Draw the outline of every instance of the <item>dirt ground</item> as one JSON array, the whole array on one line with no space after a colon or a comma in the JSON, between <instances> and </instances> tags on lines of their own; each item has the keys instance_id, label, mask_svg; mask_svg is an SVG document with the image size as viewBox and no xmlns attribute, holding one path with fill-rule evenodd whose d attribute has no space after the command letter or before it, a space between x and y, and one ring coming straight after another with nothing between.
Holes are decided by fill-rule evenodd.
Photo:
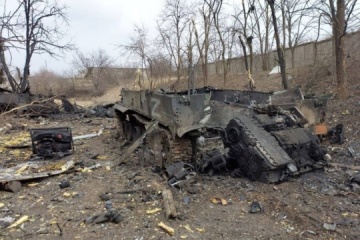
<instances>
[{"instance_id":1,"label":"dirt ground","mask_svg":"<svg viewBox=\"0 0 360 240\"><path fill-rule=\"evenodd\" d=\"M22 187L19 193L0 191L0 239L185 239L358 239L360 232L360 191L349 188L348 179L360 170L360 156L351 157L348 151L349 145L360 155L360 82L358 78L350 78L350 97L345 100L329 98L326 124L332 127L339 123L344 123L346 140L343 145L332 145L326 141L322 145L329 148L330 166L323 171L308 173L280 184L272 185L251 181L245 178L232 178L228 176L211 176L197 175L185 182L178 188L171 189L179 216L175 219L165 218L161 190L168 188L166 178L154 172L151 166L141 164L135 152L126 163L114 168L107 167L109 162L117 158L125 149L115 137L116 120L111 118L83 118L79 116L61 116L57 118L18 118L12 115L3 116L0 125L0 169L5 166L25 162L31 154L31 148L17 149L7 149L2 146L7 141L26 135L29 128L56 127L65 126L71 128L74 136L97 132L102 128L104 133L99 136L75 141L75 153L64 158L76 162L75 169L67 173L36 180L22 182ZM90 217L106 213L106 199L110 199L112 205L121 215L122 219L120 223L107 222L96 224L83 222ZM257 82L257 90L274 90L280 88L279 77L264 75L262 80ZM1 226L1 219L8 217L18 219L25 215L30 218L18 227L6 228ZM335 84L331 77L314 87L314 92L327 94L334 90ZM157 226L161 221L175 230L174 236L170 236ZM257 213L249 213L251 202L259 202L263 209ZM227 201L227 205L215 204L210 201L213 197L222 198ZM305 79L297 78L296 73L291 86L306 84ZM61 189L58 184L63 180L68 180L71 187ZM244 80L234 86L240 89L246 84ZM8 124L26 127L11 130ZM90 170L96 163L100 166ZM153 209L155 213L146 212ZM112 100L118 96L111 96ZM267 86L276 86L271 89Z\"/></svg>"}]
</instances>

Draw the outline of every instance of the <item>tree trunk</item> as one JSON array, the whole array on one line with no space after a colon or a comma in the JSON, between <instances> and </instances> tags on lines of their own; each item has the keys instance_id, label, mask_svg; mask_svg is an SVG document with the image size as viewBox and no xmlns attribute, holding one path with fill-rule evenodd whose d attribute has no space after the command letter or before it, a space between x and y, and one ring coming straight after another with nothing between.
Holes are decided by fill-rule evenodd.
<instances>
[{"instance_id":1,"label":"tree trunk","mask_svg":"<svg viewBox=\"0 0 360 240\"><path fill-rule=\"evenodd\" d=\"M18 88L16 81L12 75L11 74L6 62L4 50L4 43L2 38L0 37L1 42L0 43L0 61L2 69L5 73L8 81L11 87L13 92L15 92L19 89Z\"/></svg>"},{"instance_id":2,"label":"tree trunk","mask_svg":"<svg viewBox=\"0 0 360 240\"><path fill-rule=\"evenodd\" d=\"M295 66L295 47L291 47L290 49L291 53L291 67L294 68Z\"/></svg>"},{"instance_id":3,"label":"tree trunk","mask_svg":"<svg viewBox=\"0 0 360 240\"><path fill-rule=\"evenodd\" d=\"M29 88L28 80L30 69L30 57L26 57L26 61L25 65L22 79L20 79L20 91L21 93L25 92L30 89Z\"/></svg>"},{"instance_id":4,"label":"tree trunk","mask_svg":"<svg viewBox=\"0 0 360 240\"><path fill-rule=\"evenodd\" d=\"M284 60L283 53L280 42L277 24L277 20L276 18L274 4L274 0L268 0L268 2L270 6L271 9L273 22L275 34L275 38L277 46L278 61L280 66L281 73L282 79L282 84L284 89L288 89L288 84L286 76L286 64Z\"/></svg>"},{"instance_id":5,"label":"tree trunk","mask_svg":"<svg viewBox=\"0 0 360 240\"><path fill-rule=\"evenodd\" d=\"M205 86L209 85L208 84L208 65L207 60L205 57L205 62L203 66L204 82Z\"/></svg>"},{"instance_id":6,"label":"tree trunk","mask_svg":"<svg viewBox=\"0 0 360 240\"><path fill-rule=\"evenodd\" d=\"M243 49L244 57L245 68L247 73L248 73L249 69L249 67L247 53L246 47L244 42L241 37L242 36L239 36L239 40L242 48Z\"/></svg>"},{"instance_id":7,"label":"tree trunk","mask_svg":"<svg viewBox=\"0 0 360 240\"><path fill-rule=\"evenodd\" d=\"M286 39L286 20L285 16L284 1L281 2L281 6L282 22L282 35L283 33L282 38L283 38L282 41L282 45L283 51L285 51ZM290 36L290 33L289 34Z\"/></svg>"},{"instance_id":8,"label":"tree trunk","mask_svg":"<svg viewBox=\"0 0 360 240\"><path fill-rule=\"evenodd\" d=\"M253 64L254 66L253 61L253 48L252 43L249 44L250 58L250 72L253 73L253 66L254 68Z\"/></svg>"},{"instance_id":9,"label":"tree trunk","mask_svg":"<svg viewBox=\"0 0 360 240\"><path fill-rule=\"evenodd\" d=\"M223 47L222 57L223 73L223 88L227 87L226 86L227 72L227 65L225 57L225 48Z\"/></svg>"},{"instance_id":10,"label":"tree trunk","mask_svg":"<svg viewBox=\"0 0 360 240\"><path fill-rule=\"evenodd\" d=\"M346 62L343 40L343 38L339 38L336 44L341 46L336 46L336 67L337 83L338 97L342 99L346 98L348 94L347 91L347 87L346 70L345 72L346 66Z\"/></svg>"},{"instance_id":11,"label":"tree trunk","mask_svg":"<svg viewBox=\"0 0 360 240\"><path fill-rule=\"evenodd\" d=\"M266 24L265 41L265 70L269 70L269 33L270 21L268 13L268 4L266 7Z\"/></svg>"},{"instance_id":12,"label":"tree trunk","mask_svg":"<svg viewBox=\"0 0 360 240\"><path fill-rule=\"evenodd\" d=\"M317 64L318 57L317 59L318 51L318 45L316 40L314 43L314 57L313 55L314 62L313 63L315 67Z\"/></svg>"},{"instance_id":13,"label":"tree trunk","mask_svg":"<svg viewBox=\"0 0 360 240\"><path fill-rule=\"evenodd\" d=\"M334 21L333 32L334 30L334 36L336 64L337 87L337 91L339 98L343 99L347 97L348 93L347 92L346 66L345 47L344 41L345 27L345 0L337 0L337 8L336 17Z\"/></svg>"}]
</instances>

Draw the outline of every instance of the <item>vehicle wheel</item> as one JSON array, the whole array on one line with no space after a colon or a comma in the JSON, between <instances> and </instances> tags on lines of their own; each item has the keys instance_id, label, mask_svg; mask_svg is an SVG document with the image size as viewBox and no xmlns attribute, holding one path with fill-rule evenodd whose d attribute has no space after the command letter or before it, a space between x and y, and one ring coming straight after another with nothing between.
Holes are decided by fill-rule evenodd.
<instances>
[{"instance_id":1,"label":"vehicle wheel","mask_svg":"<svg viewBox=\"0 0 360 240\"><path fill-rule=\"evenodd\" d=\"M118 130L120 137L125 138L126 138L126 121L120 121L119 119L119 130Z\"/></svg>"},{"instance_id":2,"label":"vehicle wheel","mask_svg":"<svg viewBox=\"0 0 360 240\"><path fill-rule=\"evenodd\" d=\"M240 137L241 137L241 133L239 129L235 127L230 128L227 132L227 136L230 141L230 142L234 143L238 141L239 141Z\"/></svg>"},{"instance_id":3,"label":"vehicle wheel","mask_svg":"<svg viewBox=\"0 0 360 240\"><path fill-rule=\"evenodd\" d=\"M132 125L130 122L126 122L124 123L125 131L125 136L128 141L132 141L133 140Z\"/></svg>"},{"instance_id":4,"label":"vehicle wheel","mask_svg":"<svg viewBox=\"0 0 360 240\"><path fill-rule=\"evenodd\" d=\"M139 126L134 126L132 136L133 140L135 140L139 138L142 134L141 127Z\"/></svg>"}]
</instances>

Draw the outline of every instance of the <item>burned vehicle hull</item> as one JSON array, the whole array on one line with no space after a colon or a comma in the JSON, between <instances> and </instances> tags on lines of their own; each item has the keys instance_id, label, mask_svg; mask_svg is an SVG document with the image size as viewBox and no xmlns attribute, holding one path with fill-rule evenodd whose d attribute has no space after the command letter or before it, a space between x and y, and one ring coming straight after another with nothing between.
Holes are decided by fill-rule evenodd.
<instances>
[{"instance_id":1,"label":"burned vehicle hull","mask_svg":"<svg viewBox=\"0 0 360 240\"><path fill-rule=\"evenodd\" d=\"M269 129L267 124L272 121L264 122L258 119L264 119L264 114L255 114L251 117L245 116L239 116L231 120L223 133L223 138L224 144L229 150L226 156L227 161L227 165L231 165L236 170L240 170L236 173L247 176L251 179L269 183L275 183L284 180L290 176L292 176L315 169L323 168L326 164L324 157L325 152L320 148L318 139L309 129L291 126L289 123L273 121L272 125L277 125L277 128ZM270 116L266 115L267 120L274 120Z\"/></svg>"},{"instance_id":2,"label":"burned vehicle hull","mask_svg":"<svg viewBox=\"0 0 360 240\"><path fill-rule=\"evenodd\" d=\"M149 159L162 168L171 163L177 161L191 161L198 164L205 161L207 166L217 166L215 170L230 169L235 169L252 179L264 182L278 182L284 180L288 176L293 175L319 167L318 163L323 162L324 154L320 149L316 137L302 126L318 122L323 116L325 102L316 100L304 100L300 90L296 90L273 93L231 90L220 90L209 88L205 88L192 91L176 92L156 91L158 92L122 90L122 101L113 105L119 124L119 133L128 141L133 141L145 132L148 125L154 120L158 122L160 127L145 136L142 158ZM223 149L214 158L208 157L207 152L215 149Z\"/></svg>"}]
</instances>

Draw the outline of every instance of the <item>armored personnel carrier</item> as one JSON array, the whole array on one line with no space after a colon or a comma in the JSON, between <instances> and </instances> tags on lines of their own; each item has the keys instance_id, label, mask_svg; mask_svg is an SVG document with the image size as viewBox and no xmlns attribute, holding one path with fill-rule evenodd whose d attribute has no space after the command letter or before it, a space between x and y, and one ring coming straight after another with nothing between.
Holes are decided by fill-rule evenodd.
<instances>
[{"instance_id":1,"label":"armored personnel carrier","mask_svg":"<svg viewBox=\"0 0 360 240\"><path fill-rule=\"evenodd\" d=\"M324 161L324 154L321 150L316 136L312 134L310 130L303 127L321 121L324 115L325 100L305 99L299 89L272 93L268 92L243 91L235 90L220 90L207 87L183 92L176 92L160 90L151 92L146 90L136 91L123 89L121 93L121 101L113 105L118 121L119 134L129 142L134 141L142 135L153 121L157 121L159 127L145 135L142 150L142 157L160 167L164 167L168 164L178 161L191 162L196 165L205 160L206 152L212 149L223 149L220 155L206 160L214 166L234 169L255 180L266 182L276 182L284 180L288 176L297 174L320 166ZM223 161L220 165L214 162Z\"/></svg>"}]
</instances>

